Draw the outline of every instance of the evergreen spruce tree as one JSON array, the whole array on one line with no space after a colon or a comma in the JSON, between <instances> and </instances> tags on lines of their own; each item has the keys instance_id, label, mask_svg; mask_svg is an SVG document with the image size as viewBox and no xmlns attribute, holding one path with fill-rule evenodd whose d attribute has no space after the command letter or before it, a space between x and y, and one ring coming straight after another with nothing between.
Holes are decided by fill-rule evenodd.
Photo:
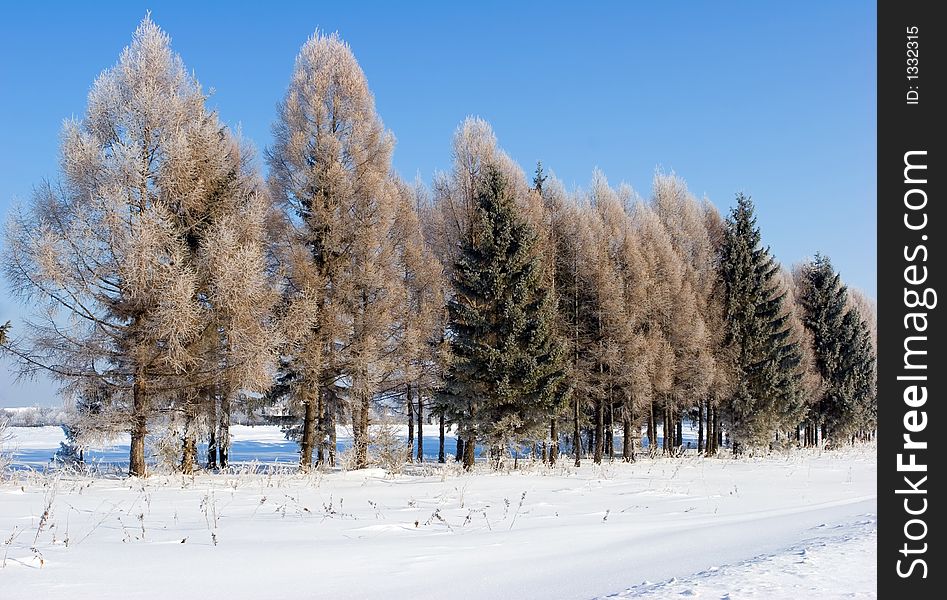
<instances>
[{"instance_id":1,"label":"evergreen spruce tree","mask_svg":"<svg viewBox=\"0 0 947 600\"><path fill-rule=\"evenodd\" d=\"M870 328L857 309L852 306L846 316L847 320L845 327L850 329L848 357L850 366L847 390L851 395L855 413L848 427L836 429L836 435L843 433L853 435L859 431L870 434L877 426L877 384L876 355Z\"/></svg>"},{"instance_id":2,"label":"evergreen spruce tree","mask_svg":"<svg viewBox=\"0 0 947 600\"><path fill-rule=\"evenodd\" d=\"M537 161L537 164L533 179L533 188L538 194L542 195L543 189L543 185L548 178L544 171L541 161Z\"/></svg>"},{"instance_id":3,"label":"evergreen spruce tree","mask_svg":"<svg viewBox=\"0 0 947 600\"><path fill-rule=\"evenodd\" d=\"M821 427L827 437L838 439L844 437L862 425L862 416L872 423L874 392L874 353L868 328L855 307L849 307L847 290L828 258L817 254L813 261L803 267L804 280L801 300L805 311L804 324L812 334L817 368L825 383L825 391L817 407L816 425Z\"/></svg>"},{"instance_id":4,"label":"evergreen spruce tree","mask_svg":"<svg viewBox=\"0 0 947 600\"><path fill-rule=\"evenodd\" d=\"M728 218L721 253L721 276L724 289L726 341L733 349L736 360L737 379L734 394L730 397L729 408L735 452L739 451L739 444L757 445L765 442L789 415L797 415L803 404L800 382L801 351L791 337L787 311L783 307L786 291L780 287L779 266L766 248L762 246L751 199L739 193L736 205Z\"/></svg>"},{"instance_id":5,"label":"evergreen spruce tree","mask_svg":"<svg viewBox=\"0 0 947 600\"><path fill-rule=\"evenodd\" d=\"M535 235L530 226L520 217L508 181L498 169L490 166L478 189L476 219L472 239L463 242L452 276L454 294L448 305L450 340L453 358L440 399L447 408L450 420L459 424L461 437L465 440L464 466L469 469L473 463L475 442L481 441L498 451L503 444L521 442L538 433L549 420L553 406L561 392L563 377L562 350L552 332L553 306L549 292L541 284L541 262L534 249Z\"/></svg>"}]
</instances>

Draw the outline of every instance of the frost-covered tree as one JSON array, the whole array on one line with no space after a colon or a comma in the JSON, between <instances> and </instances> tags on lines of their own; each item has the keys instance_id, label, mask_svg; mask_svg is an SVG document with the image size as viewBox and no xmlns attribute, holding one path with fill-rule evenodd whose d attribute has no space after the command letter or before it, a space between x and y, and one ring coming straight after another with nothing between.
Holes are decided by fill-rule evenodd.
<instances>
[{"instance_id":1,"label":"frost-covered tree","mask_svg":"<svg viewBox=\"0 0 947 600\"><path fill-rule=\"evenodd\" d=\"M591 290L594 309L590 314L588 355L593 360L590 379L591 385L587 387L592 406L593 461L600 463L605 456L613 457L616 416L625 408L633 409L628 392L635 366L641 357L634 354L636 344L633 314L640 306L632 305L625 294L628 290L627 239L631 234L627 216L617 195L601 172L595 171L589 193L587 217L591 240L587 250L585 267L591 279Z\"/></svg>"},{"instance_id":2,"label":"frost-covered tree","mask_svg":"<svg viewBox=\"0 0 947 600\"><path fill-rule=\"evenodd\" d=\"M27 337L15 346L25 374L44 367L58 377L69 393L108 387L113 409L120 412L131 435L130 474L145 475L144 441L154 410L171 406L219 379L222 370L243 370L227 375L242 384L262 381L260 366L268 359L267 342L238 332L231 317L227 326L220 324L222 300L229 294L247 301L238 283L256 275L253 264L228 256L241 280L213 283L223 260L213 244L225 234L225 219L230 218L230 232L243 229L246 212L258 211L259 196L246 186L237 146L215 114L206 110L200 85L171 50L169 37L146 17L114 67L104 72L92 86L84 119L66 122L61 149L61 183L39 186L30 204L14 214L8 224L6 273L14 288L26 299L43 303L48 309L28 325ZM207 361L207 345L200 342L212 330L229 338L228 365ZM266 309L255 305L249 319L257 322Z\"/></svg>"},{"instance_id":3,"label":"frost-covered tree","mask_svg":"<svg viewBox=\"0 0 947 600\"><path fill-rule=\"evenodd\" d=\"M268 154L273 196L287 208L292 226L292 238L286 262L289 280L285 317L289 340L287 369L291 374L293 395L304 410L301 440L301 467L310 466L314 447L322 448L327 434L334 430L334 413L329 401L332 397L345 397L352 418L358 467L366 464L371 403L397 368L395 350L404 331L399 317L408 297L396 237L400 193L389 169L393 140L377 115L367 81L349 46L336 36L316 33L301 48L274 130L275 144Z\"/></svg>"},{"instance_id":4,"label":"frost-covered tree","mask_svg":"<svg viewBox=\"0 0 947 600\"><path fill-rule=\"evenodd\" d=\"M686 373L687 336L689 328L696 318L692 293L684 287L685 266L682 260L675 250L671 238L660 217L650 205L639 201L630 208L636 234L639 238L644 259L642 270L647 278L649 290L644 306L645 334L650 384L650 402L647 408L649 444L653 452L656 447L658 416L663 418L663 450L671 453L675 445L672 428L675 422L675 414L680 412L678 387Z\"/></svg>"},{"instance_id":5,"label":"frost-covered tree","mask_svg":"<svg viewBox=\"0 0 947 600\"><path fill-rule=\"evenodd\" d=\"M549 248L547 255L551 260L547 268L556 309L553 325L564 350L564 361L565 379L569 393L564 395L558 406L553 406L550 430L551 446L548 459L552 464L557 460L559 452L559 430L567 431L571 435L575 461L581 461L580 421L583 402L580 395L582 391L577 389L582 372L579 365L580 331L579 309L583 288L580 282L582 256L578 237L581 230L581 213L573 198L569 196L557 178L542 179L542 199L547 215Z\"/></svg>"},{"instance_id":6,"label":"frost-covered tree","mask_svg":"<svg viewBox=\"0 0 947 600\"><path fill-rule=\"evenodd\" d=\"M441 264L426 240L420 214L429 215L432 208L427 191L419 181L411 188L399 181L399 206L393 234L403 284L406 294L398 319L401 323L398 346L400 368L395 377L403 387L409 427L408 446L412 445L415 425L417 430L417 461L423 461L423 428L427 409L433 408L433 396L441 381L445 360L444 353L448 351L444 335L446 312L445 296L447 283Z\"/></svg>"},{"instance_id":7,"label":"frost-covered tree","mask_svg":"<svg viewBox=\"0 0 947 600\"><path fill-rule=\"evenodd\" d=\"M600 265L595 261L603 257L602 250L598 245L603 231L598 227L599 240L596 239L596 225L600 225L598 216L587 202L588 198L552 199L552 236L555 260L553 264L557 306L555 323L558 337L563 341L566 377L571 393L566 419L571 439L574 464L579 465L583 454L583 432L590 424L597 425L595 407L600 405L603 376L599 371L605 356L601 342L605 342L599 318L606 311L598 302L602 299L600 283L612 284L605 272L611 270L611 264ZM560 186L555 179L547 189L547 193L555 194ZM594 431L592 437L586 436L594 444Z\"/></svg>"},{"instance_id":8,"label":"frost-covered tree","mask_svg":"<svg viewBox=\"0 0 947 600\"><path fill-rule=\"evenodd\" d=\"M726 343L725 300L724 285L719 275L722 269L720 261L722 255L721 251L726 235L726 224L717 209L708 202L704 200L704 223L710 242L710 246L714 251L714 267L715 279L703 306L706 323L711 335L711 344L715 367L709 385L704 414L706 429L704 451L709 455L715 454L722 437L720 422L721 403L732 395L737 376L737 364L735 348Z\"/></svg>"},{"instance_id":9,"label":"frost-covered tree","mask_svg":"<svg viewBox=\"0 0 947 600\"><path fill-rule=\"evenodd\" d=\"M227 467L232 403L245 393L261 393L270 388L281 336L274 318L274 310L278 297L274 276L269 258L271 205L254 166L249 149L240 147L229 135L223 135L218 146L207 145L208 153L222 162L216 178L213 173L205 173L202 180L217 183L208 193L203 212L193 210L186 213L187 228L199 240L191 255L199 275L198 294L207 308L202 335L193 343L201 359L199 367L194 371L195 387L190 397L196 399L197 419L204 418L209 435L209 448L218 450L217 466ZM185 471L192 468L190 456L196 457L193 420L186 419L186 455L183 465ZM211 380L200 375L201 371L213 373Z\"/></svg>"},{"instance_id":10,"label":"frost-covered tree","mask_svg":"<svg viewBox=\"0 0 947 600\"><path fill-rule=\"evenodd\" d=\"M671 337L676 356L675 383L676 425L679 433L684 414L695 416L698 423L698 451L704 448L704 408L714 395L719 395L725 379L720 371L725 370L725 355L722 350L722 329L721 292L717 276L719 246L715 239L713 227L719 216L709 203L699 201L691 195L683 181L675 175L658 172L654 177L651 205L663 224L681 264L682 283ZM682 442L678 432L675 446Z\"/></svg>"},{"instance_id":11,"label":"frost-covered tree","mask_svg":"<svg viewBox=\"0 0 947 600\"><path fill-rule=\"evenodd\" d=\"M432 245L449 267L457 257L461 242L470 240L478 217L478 189L490 169L498 169L504 176L513 196L519 203L528 197L524 174L518 165L498 146L496 137L491 127L485 120L469 116L458 127L454 134L452 142L452 169L447 173L436 173L433 184Z\"/></svg>"}]
</instances>

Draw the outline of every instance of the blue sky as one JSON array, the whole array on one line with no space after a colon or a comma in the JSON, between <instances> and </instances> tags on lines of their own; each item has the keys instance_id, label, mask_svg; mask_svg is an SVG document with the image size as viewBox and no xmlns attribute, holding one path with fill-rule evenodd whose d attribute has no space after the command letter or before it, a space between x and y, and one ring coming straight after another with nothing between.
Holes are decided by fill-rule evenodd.
<instances>
[{"instance_id":1,"label":"blue sky","mask_svg":"<svg viewBox=\"0 0 947 600\"><path fill-rule=\"evenodd\" d=\"M146 10L172 36L172 45L206 88L215 90L209 102L261 150L270 143L270 127L300 45L316 28L338 32L350 43L367 76L381 116L398 139L393 162L403 177L429 179L435 170L449 168L451 133L466 115L480 115L492 124L502 147L529 172L538 158L570 187L587 185L594 167L602 169L614 185L624 180L645 195L656 167L677 172L697 195L706 195L725 213L739 190L754 197L764 241L786 266L819 252L829 255L848 283L876 297L876 143L875 6L868 2L602 2L591 8L570 2L386 3L267 2L153 2L11 3L0 8L0 210L4 220L11 205L28 198L35 183L56 177L58 136L63 118L83 114L87 90L97 74L114 63ZM54 386L44 381L15 383L0 362L0 406L54 403ZM16 321L26 312L0 285L0 319Z\"/></svg>"}]
</instances>

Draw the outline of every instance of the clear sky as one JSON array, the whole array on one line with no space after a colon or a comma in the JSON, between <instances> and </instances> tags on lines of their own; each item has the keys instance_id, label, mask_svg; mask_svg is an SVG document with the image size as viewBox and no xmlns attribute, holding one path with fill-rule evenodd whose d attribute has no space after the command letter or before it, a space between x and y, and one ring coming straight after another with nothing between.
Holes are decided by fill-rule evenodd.
<instances>
[{"instance_id":1,"label":"clear sky","mask_svg":"<svg viewBox=\"0 0 947 600\"><path fill-rule=\"evenodd\" d=\"M434 171L449 168L451 134L466 115L480 115L493 125L501 146L529 172L538 158L570 187L586 185L596 166L615 184L625 181L646 195L656 167L681 175L695 194L706 195L725 213L739 190L754 197L764 241L787 267L820 251L830 256L846 282L876 297L876 48L875 3L862 1L746 2L601 2L592 7L573 2L364 2L153 2L11 3L0 6L0 212L4 220L12 204L29 198L32 187L44 178L56 179L58 138L63 118L83 114L88 88L98 73L114 64L147 9L172 38L172 45L206 88L215 90L209 102L261 150L269 144L276 103L284 93L297 49L314 30L338 31L351 45L368 78L381 117L398 138L393 164L404 177L430 179ZM56 403L55 387L47 381L14 383L7 364L0 361L0 406ZM0 321L17 320L29 312L0 285Z\"/></svg>"}]
</instances>

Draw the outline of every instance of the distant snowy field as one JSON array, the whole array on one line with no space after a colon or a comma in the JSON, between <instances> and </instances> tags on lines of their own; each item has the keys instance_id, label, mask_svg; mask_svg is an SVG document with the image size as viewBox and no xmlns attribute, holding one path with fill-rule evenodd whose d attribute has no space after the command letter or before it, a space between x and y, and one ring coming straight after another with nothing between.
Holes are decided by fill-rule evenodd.
<instances>
[{"instance_id":1,"label":"distant snowy field","mask_svg":"<svg viewBox=\"0 0 947 600\"><path fill-rule=\"evenodd\" d=\"M392 479L378 469L298 475L276 468L269 474L157 475L143 481L101 476L94 478L54 472L40 473L62 438L59 428L13 428L18 467L0 485L0 599L249 598L368 598L372 599L559 598L875 598L876 458L870 446L831 452L804 452L764 459L660 459L573 468L566 461L554 470L525 462L517 472L494 473L482 467L467 475L452 465L415 467ZM234 460L293 463L296 448L273 427L234 427ZM121 447L99 450L103 461L120 460ZM436 429L424 448L437 452Z\"/></svg>"},{"instance_id":2,"label":"distant snowy field","mask_svg":"<svg viewBox=\"0 0 947 600\"><path fill-rule=\"evenodd\" d=\"M298 464L299 457L297 441L287 440L278 426L256 426L232 425L230 429L231 438L230 459L232 463L255 463L290 466ZM56 451L66 439L62 428L58 426L38 427L11 427L11 440L5 444L13 457L13 468L41 470L48 466ZM89 449L85 455L86 463L104 469L111 468L126 471L128 466L129 436L125 434L109 446ZM427 460L437 461L438 446L437 427L429 427L424 430L423 450ZM352 437L348 429L340 426L337 430L337 450L341 452L352 446ZM445 440L446 453L452 456L456 450L456 437L448 433ZM202 462L206 453L206 444L200 444L198 455ZM402 437L407 439L407 425L398 428Z\"/></svg>"}]
</instances>

